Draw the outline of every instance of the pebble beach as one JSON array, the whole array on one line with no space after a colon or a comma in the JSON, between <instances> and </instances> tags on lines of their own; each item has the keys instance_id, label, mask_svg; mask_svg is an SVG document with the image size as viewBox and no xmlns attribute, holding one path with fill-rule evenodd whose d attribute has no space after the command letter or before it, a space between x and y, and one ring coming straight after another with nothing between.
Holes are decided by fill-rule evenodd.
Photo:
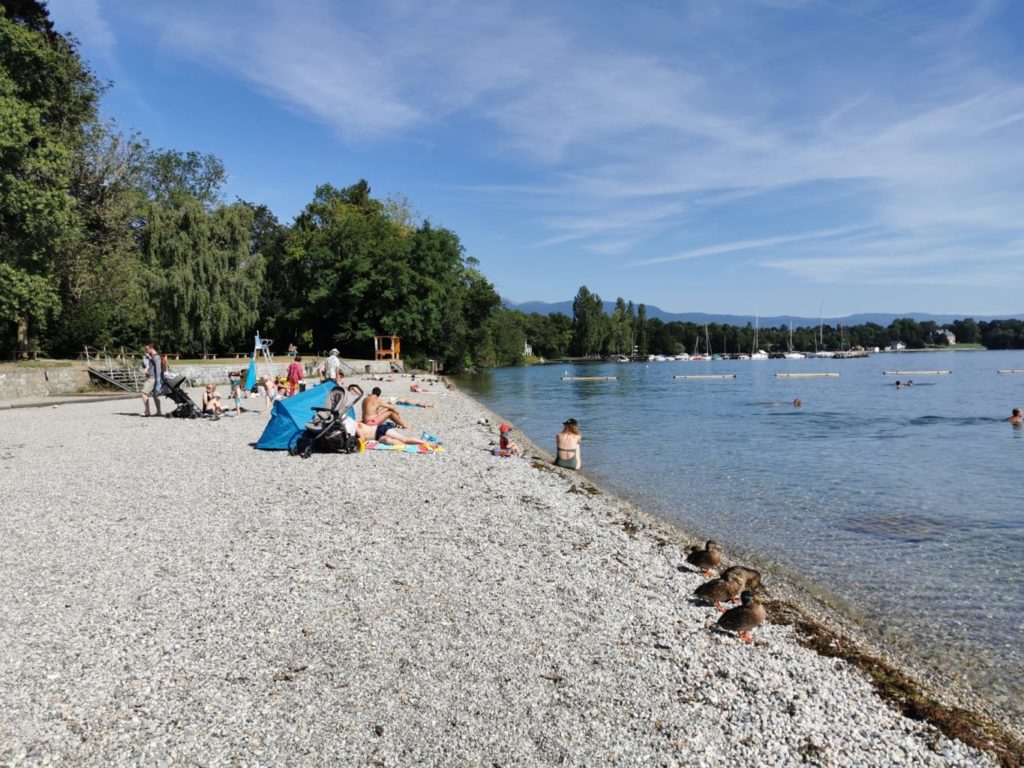
<instances>
[{"instance_id":1,"label":"pebble beach","mask_svg":"<svg viewBox=\"0 0 1024 768\"><path fill-rule=\"evenodd\" d=\"M119 400L0 412L0 542L4 564L0 587L0 766L133 765L726 766L982 766L999 764L996 758L902 714L850 663L818 654L801 643L794 627L769 623L756 630L752 647L713 627L719 614L690 595L705 578L685 565L689 536L591 484L584 474L553 468L546 453L513 434L526 450L522 459L492 456L500 418L455 389L436 384L413 396L436 407L402 409L403 418L444 441L444 450L427 455L378 451L299 458L252 448L267 422L258 410L216 420L140 419L141 401ZM378 384L385 395L410 395L408 377Z\"/></svg>"}]
</instances>

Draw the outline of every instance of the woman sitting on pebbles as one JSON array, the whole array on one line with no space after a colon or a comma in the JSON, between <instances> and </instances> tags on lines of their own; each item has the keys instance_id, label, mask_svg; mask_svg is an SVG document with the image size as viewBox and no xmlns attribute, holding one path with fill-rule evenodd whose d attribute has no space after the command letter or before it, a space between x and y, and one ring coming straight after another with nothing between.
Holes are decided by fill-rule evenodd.
<instances>
[{"instance_id":1,"label":"woman sitting on pebbles","mask_svg":"<svg viewBox=\"0 0 1024 768\"><path fill-rule=\"evenodd\" d=\"M202 409L204 414L209 414L214 420L218 420L223 409L220 403L220 398L216 391L216 384L207 385L202 398Z\"/></svg>"},{"instance_id":2,"label":"woman sitting on pebbles","mask_svg":"<svg viewBox=\"0 0 1024 768\"><path fill-rule=\"evenodd\" d=\"M562 431L556 435L556 454L555 465L565 468L577 470L581 469L580 442L581 438L577 421L573 418L569 418L564 422Z\"/></svg>"}]
</instances>

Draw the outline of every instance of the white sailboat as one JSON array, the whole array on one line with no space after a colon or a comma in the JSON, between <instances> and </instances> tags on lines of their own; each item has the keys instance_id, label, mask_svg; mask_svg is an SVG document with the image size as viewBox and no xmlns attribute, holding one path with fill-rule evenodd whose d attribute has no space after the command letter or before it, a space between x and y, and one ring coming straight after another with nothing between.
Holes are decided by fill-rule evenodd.
<instances>
[{"instance_id":1,"label":"white sailboat","mask_svg":"<svg viewBox=\"0 0 1024 768\"><path fill-rule=\"evenodd\" d=\"M755 317L754 334L752 350L750 357L751 360L766 360L770 358L767 352L758 348L759 317L756 313Z\"/></svg>"},{"instance_id":2,"label":"white sailboat","mask_svg":"<svg viewBox=\"0 0 1024 768\"><path fill-rule=\"evenodd\" d=\"M823 335L823 304L819 310L819 335L815 342L816 349L815 352L807 354L809 357L818 358L834 358L834 352L824 350Z\"/></svg>"},{"instance_id":3,"label":"white sailboat","mask_svg":"<svg viewBox=\"0 0 1024 768\"><path fill-rule=\"evenodd\" d=\"M690 358L691 361L707 361L711 359L710 344L707 335L707 326L705 323L705 339L706 349L704 353L702 354L699 349L699 336L695 341L694 353Z\"/></svg>"},{"instance_id":4,"label":"white sailboat","mask_svg":"<svg viewBox=\"0 0 1024 768\"><path fill-rule=\"evenodd\" d=\"M788 351L782 356L786 359L792 360L799 359L805 359L806 355L801 352L795 351L793 347L793 325L791 320L789 328Z\"/></svg>"}]
</instances>

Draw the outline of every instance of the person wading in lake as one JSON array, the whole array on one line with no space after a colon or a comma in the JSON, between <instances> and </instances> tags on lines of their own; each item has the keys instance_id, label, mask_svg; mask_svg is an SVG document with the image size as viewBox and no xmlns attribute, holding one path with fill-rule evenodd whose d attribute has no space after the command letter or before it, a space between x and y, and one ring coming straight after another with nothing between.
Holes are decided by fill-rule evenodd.
<instances>
[{"instance_id":1,"label":"person wading in lake","mask_svg":"<svg viewBox=\"0 0 1024 768\"><path fill-rule=\"evenodd\" d=\"M1014 408L1011 416L1006 421L1014 425L1020 425L1024 422L1024 418L1022 418L1022 413L1020 408Z\"/></svg>"},{"instance_id":2,"label":"person wading in lake","mask_svg":"<svg viewBox=\"0 0 1024 768\"><path fill-rule=\"evenodd\" d=\"M565 468L577 470L581 468L580 440L581 438L577 422L573 417L563 422L563 430L556 435L556 454L555 465Z\"/></svg>"}]
</instances>

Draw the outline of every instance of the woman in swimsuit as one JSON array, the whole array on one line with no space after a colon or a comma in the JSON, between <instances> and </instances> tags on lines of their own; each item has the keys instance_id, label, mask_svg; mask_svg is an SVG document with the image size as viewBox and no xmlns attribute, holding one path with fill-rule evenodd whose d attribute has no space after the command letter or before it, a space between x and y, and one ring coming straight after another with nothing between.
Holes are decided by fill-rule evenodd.
<instances>
[{"instance_id":1,"label":"woman in swimsuit","mask_svg":"<svg viewBox=\"0 0 1024 768\"><path fill-rule=\"evenodd\" d=\"M562 431L556 435L556 455L555 464L560 467L577 470L581 468L580 440L581 438L577 422L573 417L564 422Z\"/></svg>"}]
</instances>

